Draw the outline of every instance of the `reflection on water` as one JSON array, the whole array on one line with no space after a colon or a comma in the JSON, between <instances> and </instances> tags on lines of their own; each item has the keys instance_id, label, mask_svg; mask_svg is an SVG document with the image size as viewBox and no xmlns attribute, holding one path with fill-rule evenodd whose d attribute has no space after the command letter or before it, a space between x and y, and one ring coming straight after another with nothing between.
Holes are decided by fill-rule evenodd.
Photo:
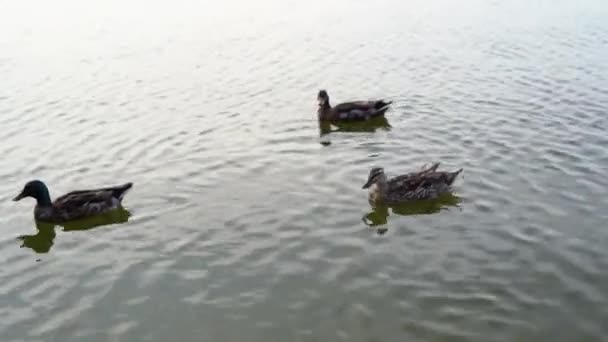
<instances>
[{"instance_id":1,"label":"reflection on water","mask_svg":"<svg viewBox=\"0 0 608 342\"><path fill-rule=\"evenodd\" d=\"M328 135L332 133L355 133L359 132L364 133L373 133L380 130L388 131L391 129L391 125L386 117L383 116L379 117L375 117L365 121L334 122L318 121L319 127L319 134L322 139L321 144L326 145L332 144L328 138Z\"/></svg>"},{"instance_id":2,"label":"reflection on water","mask_svg":"<svg viewBox=\"0 0 608 342\"><path fill-rule=\"evenodd\" d=\"M51 223L36 222L36 227L38 231L36 234L26 235L19 236L17 239L22 241L21 247L29 248L38 253L48 253L54 243L54 240L56 236L55 225Z\"/></svg>"},{"instance_id":3,"label":"reflection on water","mask_svg":"<svg viewBox=\"0 0 608 342\"><path fill-rule=\"evenodd\" d=\"M22 241L21 247L29 248L38 253L48 253L53 245L56 236L55 227L58 225L63 226L63 231L83 231L102 226L127 222L131 215L129 211L121 207L98 215L78 220L71 221L60 224L36 221L36 227L38 232L35 234L19 236L17 239Z\"/></svg>"},{"instance_id":4,"label":"reflection on water","mask_svg":"<svg viewBox=\"0 0 608 342\"><path fill-rule=\"evenodd\" d=\"M429 200L425 200L413 201L390 206L384 205L380 205L373 207L371 212L363 216L362 221L379 234L383 234L388 231L387 222L388 224L389 210L393 213L400 216L421 215L428 215L438 213L443 210L448 210L451 208L461 208L460 204L462 200L461 198L453 194L446 194L435 199Z\"/></svg>"},{"instance_id":5,"label":"reflection on water","mask_svg":"<svg viewBox=\"0 0 608 342\"><path fill-rule=\"evenodd\" d=\"M346 132L348 133L353 132L363 132L372 133L377 131L381 129L386 131L390 130L391 126L387 118L383 116L379 117L375 117L365 121L334 122L331 123L326 121L319 121L319 125L320 135L321 136L331 133Z\"/></svg>"},{"instance_id":6,"label":"reflection on water","mask_svg":"<svg viewBox=\"0 0 608 342\"><path fill-rule=\"evenodd\" d=\"M608 91L606 66L608 27L606 0L556 1L544 0L312 1L93 1L59 0L44 2L2 1L0 13L0 179L0 228L0 342L47 341L484 341L603 341L608 334L608 211L608 177ZM31 207L6 202L26 180L44 178L58 195L92 184L113 184L118 179L137 181L137 190L126 198L133 215L127 224L71 233L56 227L33 229ZM360 187L374 164L401 175L428 161L439 161L448 169L465 168L467 181L455 192L466 200L466 210L455 210L455 203L421 202L371 210ZM330 89L337 99L392 98L395 104L384 120L319 126L311 95L322 87ZM389 232L380 238L360 220L367 211L366 224ZM32 265L33 253L49 251L44 262ZM33 232L22 243L14 237Z\"/></svg>"}]
</instances>

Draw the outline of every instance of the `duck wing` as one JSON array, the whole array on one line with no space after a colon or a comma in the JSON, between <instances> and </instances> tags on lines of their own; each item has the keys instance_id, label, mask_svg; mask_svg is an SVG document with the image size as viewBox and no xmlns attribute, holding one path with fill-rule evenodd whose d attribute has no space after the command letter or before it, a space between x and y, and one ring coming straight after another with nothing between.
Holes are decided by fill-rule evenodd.
<instances>
[{"instance_id":1,"label":"duck wing","mask_svg":"<svg viewBox=\"0 0 608 342\"><path fill-rule=\"evenodd\" d=\"M86 216L94 215L116 207L120 204L127 191L132 187L132 183L127 183L119 186L95 189L74 191L68 193L56 199L53 203L53 208L57 215L65 219L73 219Z\"/></svg>"},{"instance_id":2,"label":"duck wing","mask_svg":"<svg viewBox=\"0 0 608 342\"><path fill-rule=\"evenodd\" d=\"M440 163L435 163L430 167L417 172L413 172L408 174L395 177L388 181L388 186L393 196L401 197L409 199L434 198L441 193L448 191L450 187L457 177L463 170L462 168L456 171L451 172L441 171L436 171Z\"/></svg>"},{"instance_id":3,"label":"duck wing","mask_svg":"<svg viewBox=\"0 0 608 342\"><path fill-rule=\"evenodd\" d=\"M371 117L383 115L389 107L392 102L381 100L376 100L374 101L358 101L341 103L333 107L332 109L337 115L339 119L355 120L360 119L367 119Z\"/></svg>"},{"instance_id":4,"label":"duck wing","mask_svg":"<svg viewBox=\"0 0 608 342\"><path fill-rule=\"evenodd\" d=\"M401 193L413 191L415 190L423 183L424 177L422 177L417 173L411 173L409 174L397 176L389 180L388 181L388 187L391 192Z\"/></svg>"},{"instance_id":5,"label":"duck wing","mask_svg":"<svg viewBox=\"0 0 608 342\"><path fill-rule=\"evenodd\" d=\"M420 170L406 174L394 177L388 181L390 188L394 187L394 188L415 189L421 183L425 176L436 172L440 164L439 162L433 164L427 168L426 164L422 166Z\"/></svg>"}]
</instances>

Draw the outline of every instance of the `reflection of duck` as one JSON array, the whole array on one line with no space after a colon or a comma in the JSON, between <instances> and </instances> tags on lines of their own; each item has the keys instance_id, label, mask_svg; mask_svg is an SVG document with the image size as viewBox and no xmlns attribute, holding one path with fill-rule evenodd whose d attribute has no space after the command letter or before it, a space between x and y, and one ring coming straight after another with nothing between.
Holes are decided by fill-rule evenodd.
<instances>
[{"instance_id":1,"label":"reflection of duck","mask_svg":"<svg viewBox=\"0 0 608 342\"><path fill-rule=\"evenodd\" d=\"M36 226L38 230L37 234L29 235L25 235L18 237L18 240L22 240L22 243L21 247L25 247L29 248L33 250L37 253L48 253L54 242L56 235L55 229L55 225L51 223L45 223L36 221Z\"/></svg>"},{"instance_id":2,"label":"reflection of duck","mask_svg":"<svg viewBox=\"0 0 608 342\"><path fill-rule=\"evenodd\" d=\"M384 205L373 206L372 211L364 216L363 220L368 226L376 228L379 234L383 234L387 231L387 227L379 228L377 227L387 225L390 208L394 214L405 216L416 215L428 215L438 213L442 210L447 210L451 207L458 207L461 200L460 198L450 193L446 193L434 199L415 201L388 206Z\"/></svg>"},{"instance_id":3,"label":"reflection of duck","mask_svg":"<svg viewBox=\"0 0 608 342\"><path fill-rule=\"evenodd\" d=\"M320 90L317 99L319 103L318 116L319 120L326 121L351 121L368 120L374 117L383 116L390 106L392 101L378 100L358 101L341 103L332 107L330 103L328 93L324 90Z\"/></svg>"},{"instance_id":4,"label":"reflection of duck","mask_svg":"<svg viewBox=\"0 0 608 342\"><path fill-rule=\"evenodd\" d=\"M120 206L119 208L105 212L101 214L78 220L67 222L60 224L64 227L64 231L83 231L106 225L122 223L127 222L130 216L130 212ZM37 233L33 235L24 235L17 238L22 241L21 247L29 248L33 250L37 253L48 253L53 244L56 234L55 230L56 224L40 221L36 221Z\"/></svg>"},{"instance_id":5,"label":"reflection of duck","mask_svg":"<svg viewBox=\"0 0 608 342\"><path fill-rule=\"evenodd\" d=\"M114 209L120 205L125 194L132 187L132 183L128 183L119 186L87 190L73 191L58 198L53 203L47 187L42 181L34 180L27 183L20 194L12 200L18 201L26 197L32 197L36 199L37 203L34 210L34 215L37 220L47 222L63 222L82 218L99 214L109 210Z\"/></svg>"},{"instance_id":6,"label":"reflection of duck","mask_svg":"<svg viewBox=\"0 0 608 342\"><path fill-rule=\"evenodd\" d=\"M365 121L339 122L331 122L327 121L319 120L319 124L320 136L322 136L331 133L340 133L338 132L355 133L359 132L366 133L372 133L380 129L389 130L391 126L385 116L378 116ZM332 126L336 128L332 130Z\"/></svg>"},{"instance_id":7,"label":"reflection of duck","mask_svg":"<svg viewBox=\"0 0 608 342\"><path fill-rule=\"evenodd\" d=\"M423 168L417 172L413 172L395 177L389 180L384 173L383 168L377 167L371 169L366 184L362 186L365 189L369 188L369 202L375 204L394 204L417 200L428 199L433 199L443 194L451 192L451 185L462 171L462 169L453 172L437 171L440 163L436 163L427 169Z\"/></svg>"}]
</instances>

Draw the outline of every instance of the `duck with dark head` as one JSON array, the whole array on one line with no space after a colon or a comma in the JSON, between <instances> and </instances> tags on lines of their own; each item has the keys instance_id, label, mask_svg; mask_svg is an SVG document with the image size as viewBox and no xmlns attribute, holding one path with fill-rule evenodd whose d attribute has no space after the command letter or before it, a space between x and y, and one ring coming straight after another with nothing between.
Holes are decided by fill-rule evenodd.
<instances>
[{"instance_id":1,"label":"duck with dark head","mask_svg":"<svg viewBox=\"0 0 608 342\"><path fill-rule=\"evenodd\" d=\"M52 201L47 187L42 181L34 180L26 184L20 194L12 200L17 201L27 197L33 197L37 202L34 211L35 219L44 222L51 222L58 223L96 215L107 211L119 207L126 192L132 187L132 183L127 183L122 185L111 187L86 190L72 191Z\"/></svg>"},{"instance_id":2,"label":"duck with dark head","mask_svg":"<svg viewBox=\"0 0 608 342\"><path fill-rule=\"evenodd\" d=\"M355 121L368 120L375 117L383 116L392 103L392 101L378 100L373 100L345 102L332 107L330 103L330 99L326 90L320 90L317 97L319 106L318 111L318 118L322 121Z\"/></svg>"}]
</instances>

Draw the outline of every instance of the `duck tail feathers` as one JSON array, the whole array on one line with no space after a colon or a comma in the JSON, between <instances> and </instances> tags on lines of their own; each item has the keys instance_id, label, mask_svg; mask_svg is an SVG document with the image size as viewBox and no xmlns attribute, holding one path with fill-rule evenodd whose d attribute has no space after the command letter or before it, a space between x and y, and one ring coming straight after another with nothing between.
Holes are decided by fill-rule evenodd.
<instances>
[{"instance_id":1,"label":"duck tail feathers","mask_svg":"<svg viewBox=\"0 0 608 342\"><path fill-rule=\"evenodd\" d=\"M455 181L457 177L463 170L463 168L461 168L455 171L449 174L448 185L452 185L454 181Z\"/></svg>"},{"instance_id":2,"label":"duck tail feathers","mask_svg":"<svg viewBox=\"0 0 608 342\"><path fill-rule=\"evenodd\" d=\"M376 107L377 111L385 111L391 106L392 102L393 101L380 100L376 102Z\"/></svg>"},{"instance_id":3,"label":"duck tail feathers","mask_svg":"<svg viewBox=\"0 0 608 342\"><path fill-rule=\"evenodd\" d=\"M120 201L122 201L122 200L128 191L132 188L133 184L134 183L129 182L124 184L120 186L115 187L112 191L112 196Z\"/></svg>"}]
</instances>

